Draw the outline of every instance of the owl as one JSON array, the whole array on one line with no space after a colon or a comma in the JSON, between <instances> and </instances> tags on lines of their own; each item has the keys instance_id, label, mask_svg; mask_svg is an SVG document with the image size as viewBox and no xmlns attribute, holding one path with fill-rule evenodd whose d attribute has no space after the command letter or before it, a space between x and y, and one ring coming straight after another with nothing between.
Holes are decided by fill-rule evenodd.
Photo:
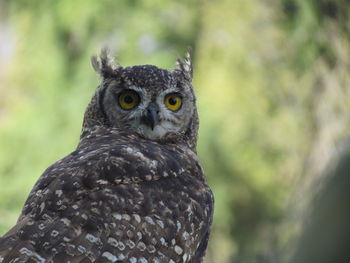
<instances>
[{"instance_id":1,"label":"owl","mask_svg":"<svg viewBox=\"0 0 350 263\"><path fill-rule=\"evenodd\" d=\"M92 65L100 76L101 81L85 112L79 144L73 152L46 169L34 186L26 201L16 225L0 239L0 262L99 262L162 263L189 262L194 263L203 262L208 241L213 213L213 195L207 184L196 153L196 146L198 127L198 117L196 107L196 99L192 84L192 59L188 54L186 59L178 59L175 68L170 71L149 65L122 67L111 58L105 49L99 57L92 57Z\"/></svg>"}]
</instances>

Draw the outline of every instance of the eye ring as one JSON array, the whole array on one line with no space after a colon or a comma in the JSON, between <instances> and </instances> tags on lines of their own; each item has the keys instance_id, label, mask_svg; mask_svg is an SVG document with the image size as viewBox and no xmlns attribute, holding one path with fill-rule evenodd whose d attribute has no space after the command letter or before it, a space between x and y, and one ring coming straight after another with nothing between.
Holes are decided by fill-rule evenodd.
<instances>
[{"instance_id":1,"label":"eye ring","mask_svg":"<svg viewBox=\"0 0 350 263\"><path fill-rule=\"evenodd\" d=\"M129 110L133 109L140 104L140 97L137 92L136 92L132 90L126 90L119 93L118 98L118 102L120 107L125 110Z\"/></svg>"},{"instance_id":2,"label":"eye ring","mask_svg":"<svg viewBox=\"0 0 350 263\"><path fill-rule=\"evenodd\" d=\"M181 109L182 105L182 96L180 94L176 93L169 93L171 94L167 94L164 99L164 103L167 108L172 111L177 111Z\"/></svg>"}]
</instances>

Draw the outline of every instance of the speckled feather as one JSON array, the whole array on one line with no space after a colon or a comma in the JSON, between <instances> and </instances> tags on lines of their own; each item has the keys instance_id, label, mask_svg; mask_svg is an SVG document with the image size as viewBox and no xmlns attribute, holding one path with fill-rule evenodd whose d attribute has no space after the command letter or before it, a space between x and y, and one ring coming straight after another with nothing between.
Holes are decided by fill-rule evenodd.
<instances>
[{"instance_id":1,"label":"speckled feather","mask_svg":"<svg viewBox=\"0 0 350 263\"><path fill-rule=\"evenodd\" d=\"M27 200L16 225L0 239L0 262L129 262L133 263L162 262L202 262L207 245L213 213L213 196L205 181L202 170L195 152L195 143L187 141L197 134L179 137L172 136L156 141L149 140L134 132L109 126L99 104L100 87L93 98L86 113L80 142L76 150L47 169L36 183ZM198 122L192 119L191 123Z\"/></svg>"}]
</instances>

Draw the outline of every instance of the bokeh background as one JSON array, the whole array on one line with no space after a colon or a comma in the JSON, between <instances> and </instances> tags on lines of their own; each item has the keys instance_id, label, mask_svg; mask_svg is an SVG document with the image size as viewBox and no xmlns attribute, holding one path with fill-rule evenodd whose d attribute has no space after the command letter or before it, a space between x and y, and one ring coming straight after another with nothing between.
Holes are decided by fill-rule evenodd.
<instances>
[{"instance_id":1,"label":"bokeh background","mask_svg":"<svg viewBox=\"0 0 350 263\"><path fill-rule=\"evenodd\" d=\"M194 58L194 77L201 123L198 150L201 161L216 198L214 222L206 263L245 262L281 262L289 253L289 248L300 230L301 219L307 210L308 202L323 180L324 170L336 152L349 145L347 141L350 125L350 77L350 2L345 0L181 0L174 1L154 0L59 0L0 0L0 234L5 233L15 222L26 198L33 185L45 168L74 149L78 143L84 110L98 84L98 79L90 64L90 56L99 53L101 47L108 45L121 65L152 64L169 69L173 67L176 54L184 55L188 47L192 47Z\"/></svg>"}]
</instances>

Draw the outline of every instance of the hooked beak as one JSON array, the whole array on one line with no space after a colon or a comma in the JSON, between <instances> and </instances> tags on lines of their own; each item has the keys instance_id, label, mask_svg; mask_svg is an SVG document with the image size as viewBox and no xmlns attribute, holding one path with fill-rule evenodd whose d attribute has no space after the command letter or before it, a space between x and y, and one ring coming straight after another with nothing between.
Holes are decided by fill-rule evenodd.
<instances>
[{"instance_id":1,"label":"hooked beak","mask_svg":"<svg viewBox=\"0 0 350 263\"><path fill-rule=\"evenodd\" d=\"M155 125L157 124L159 119L158 118L159 109L156 103L152 102L148 107L147 109L146 116L145 114L142 118L142 122L146 125L148 126L153 130Z\"/></svg>"}]
</instances>

